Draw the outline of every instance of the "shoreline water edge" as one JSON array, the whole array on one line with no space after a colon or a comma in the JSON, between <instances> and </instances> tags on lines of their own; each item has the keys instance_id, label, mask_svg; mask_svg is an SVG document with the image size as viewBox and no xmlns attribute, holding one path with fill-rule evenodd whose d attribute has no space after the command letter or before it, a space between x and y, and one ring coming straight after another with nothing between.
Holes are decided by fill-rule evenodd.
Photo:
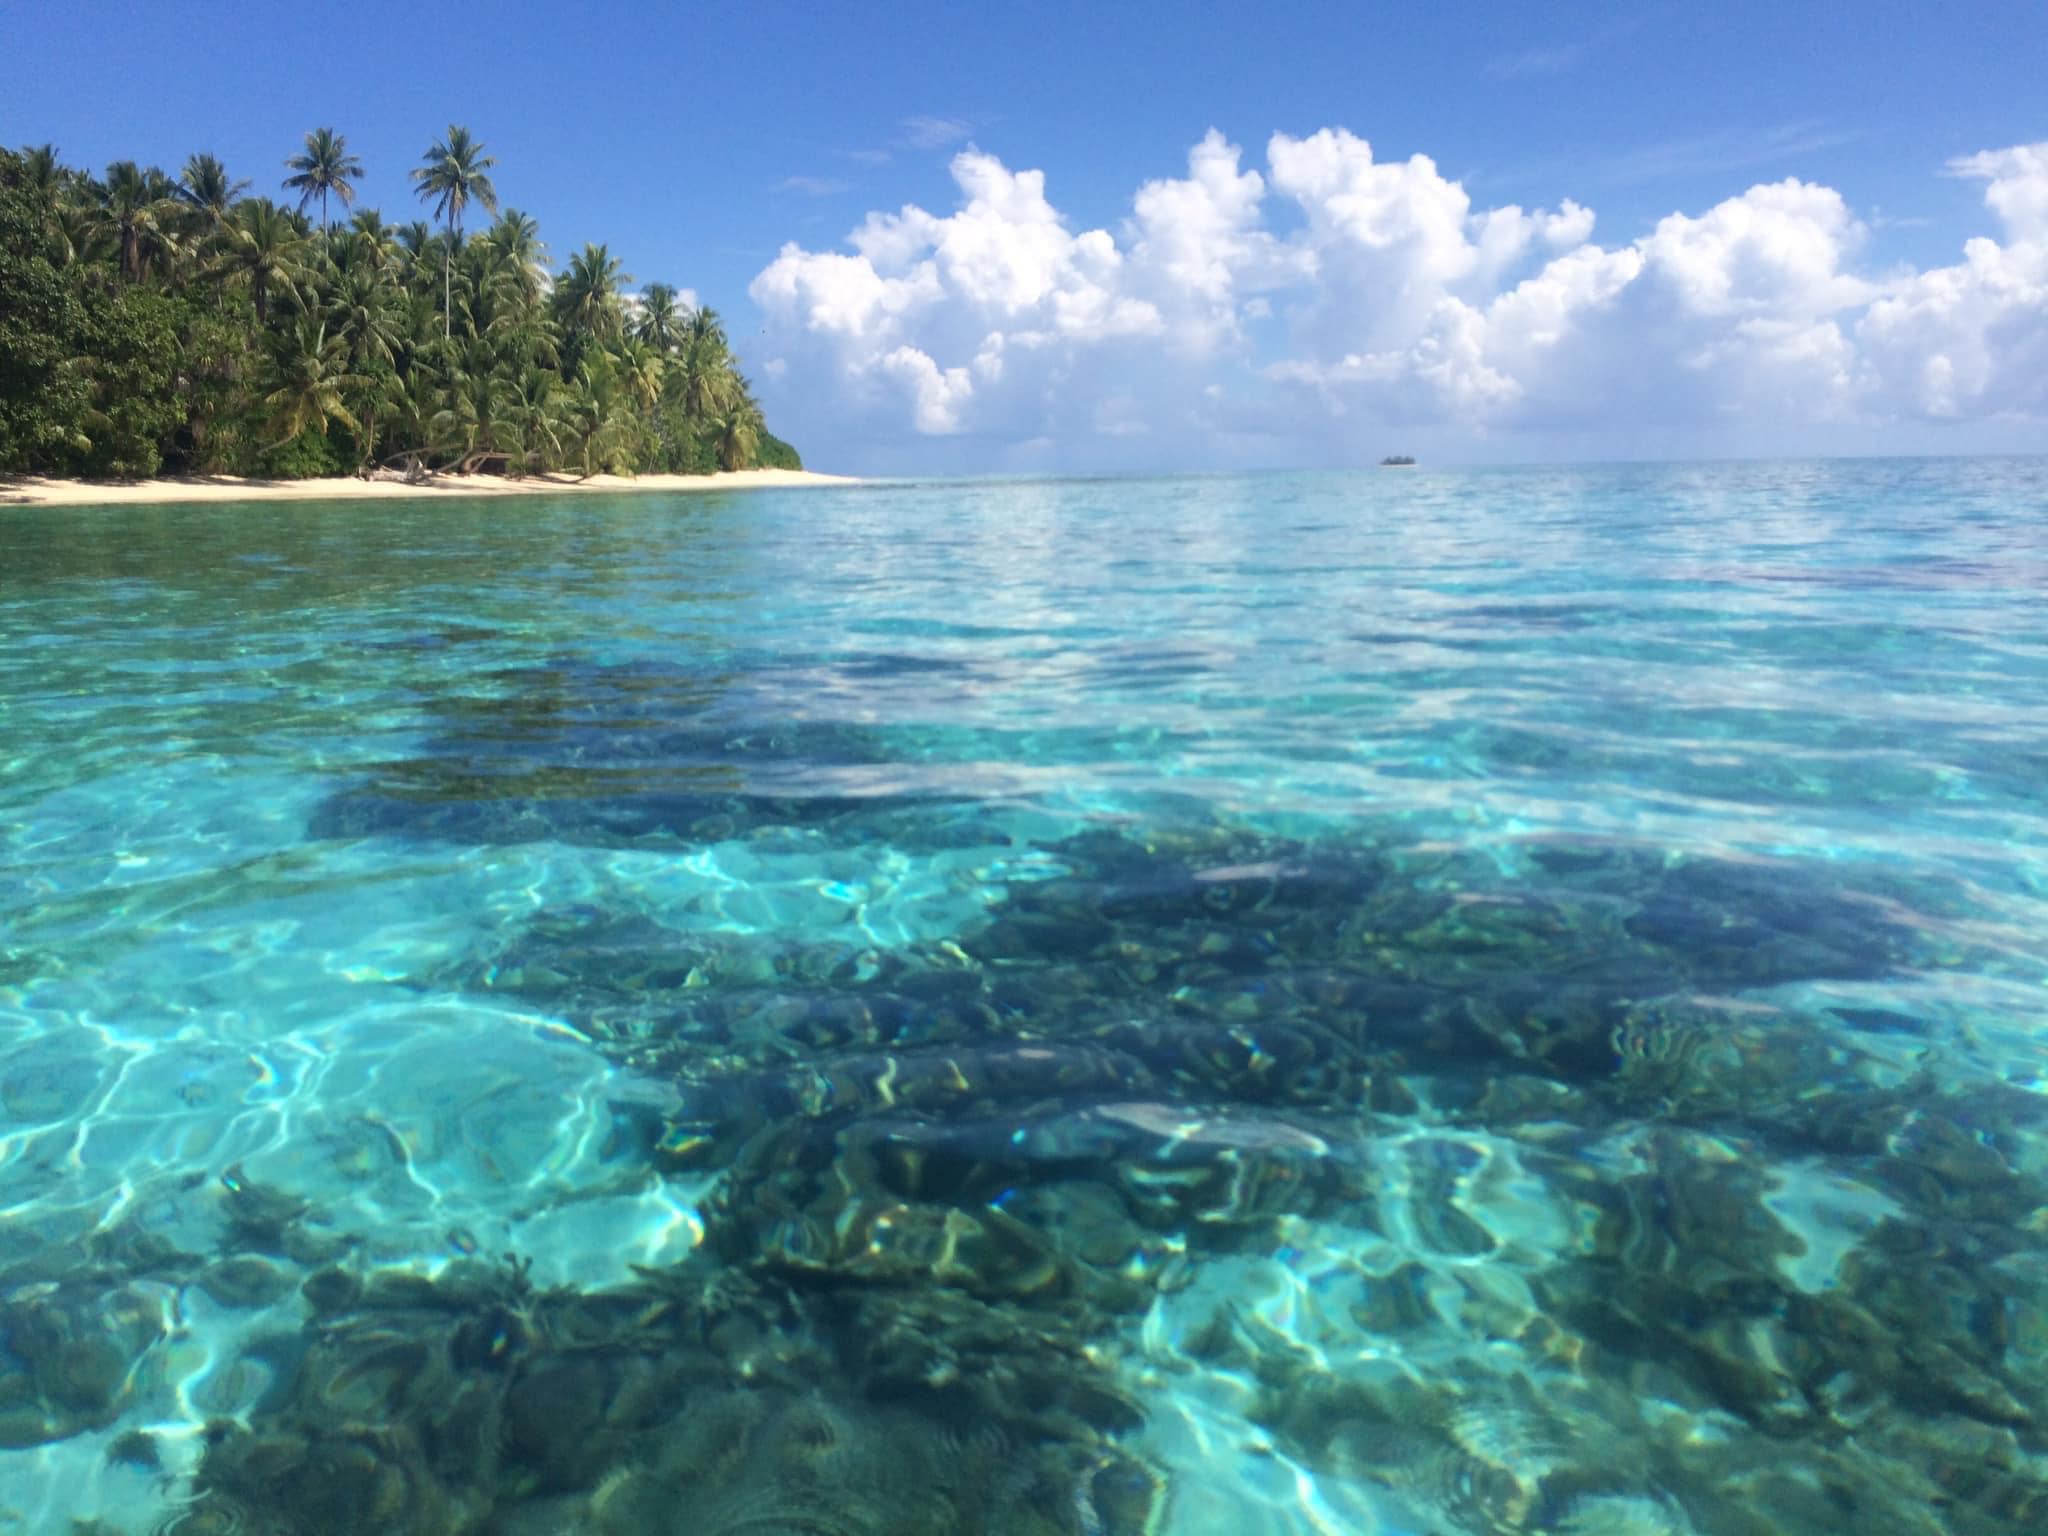
<instances>
[{"instance_id":1,"label":"shoreline water edge","mask_svg":"<svg viewBox=\"0 0 2048 1536\"><path fill-rule=\"evenodd\" d=\"M546 495L581 493L700 492L823 486L842 487L862 483L856 478L808 471L756 468L707 474L596 475L583 479L545 475L516 478L441 475L416 483L394 474L365 479L351 476L285 480L221 476L198 476L98 482L33 476L0 478L0 506L81 506L250 501L309 501L460 496Z\"/></svg>"}]
</instances>

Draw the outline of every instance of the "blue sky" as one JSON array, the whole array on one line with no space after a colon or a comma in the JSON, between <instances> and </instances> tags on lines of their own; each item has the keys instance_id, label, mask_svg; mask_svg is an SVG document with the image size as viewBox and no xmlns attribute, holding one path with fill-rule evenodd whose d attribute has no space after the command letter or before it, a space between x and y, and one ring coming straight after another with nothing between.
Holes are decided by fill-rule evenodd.
<instances>
[{"instance_id":1,"label":"blue sky","mask_svg":"<svg viewBox=\"0 0 2048 1536\"><path fill-rule=\"evenodd\" d=\"M1913 412L1895 400L1816 417L1802 438L1777 409L1733 430L1722 395L1605 433L1533 406L1593 377L1583 366L1554 377L1470 343L1476 390L1446 395L1439 360L1463 305L1479 315L1571 245L1545 228L1484 293L1460 276L1404 315L1362 317L1407 267L1331 288L1345 242L1382 237L1276 178L1268 141L1347 129L1382 169L1421 154L1469 200L1472 227L1494 208L1593 210L1592 242L1609 252L1787 176L1837 195L1854 231L1834 241L1842 275L1881 285L1958 263L1970 236L2025 243L1986 206L1987 187L2029 186L2030 163L1953 174L1966 157L2048 141L2048 4L1610 5L814 4L496 5L13 4L0 13L0 143L55 142L73 164L130 157L172 165L205 148L270 193L306 129L331 123L369 166L362 199L394 218L415 216L404 173L450 120L469 125L497 156L500 195L537 216L556 255L601 237L637 276L691 287L726 314L778 423L803 445L866 469L1088 467L1198 461L1339 461L1395 435L1465 458L1953 445L1962 449L2020 443L2039 393L1975 384L1965 355ZM855 346L833 326L821 268L796 274L780 302L750 298L786 243L830 255L868 215L914 205L943 220L973 201L955 157L970 147L1006 174L1042 169L1044 203L1067 232L1107 231L1126 275L1143 265L1131 219L1143 183L1189 176L1189 154L1213 128L1262 179L1257 253L1232 258L1229 326L1207 325L1196 358L1169 295L1051 255L1045 292L957 290L946 233L1004 241L1018 225L927 229L928 248L867 259L886 287L932 262L942 294L894 288ZM1797 314L1762 296L1720 311L1730 334L1826 321L1856 350L1874 292L1804 285ZM1029 309L1079 286L1152 311L1128 323L1133 342L1098 354ZM1188 400L1152 390L1152 374L1192 379L1271 426L1224 452ZM1376 176L1348 139L1321 170L1297 170L1333 197ZM1712 343L1672 330L1675 403ZM1648 275L1581 308L1647 303ZM1285 428L1310 394L1331 417L1309 433ZM1000 390L985 376L990 335L1010 342ZM1079 388L1094 414L1046 403ZM1834 217L1817 204L1784 215L1808 225Z\"/></svg>"}]
</instances>

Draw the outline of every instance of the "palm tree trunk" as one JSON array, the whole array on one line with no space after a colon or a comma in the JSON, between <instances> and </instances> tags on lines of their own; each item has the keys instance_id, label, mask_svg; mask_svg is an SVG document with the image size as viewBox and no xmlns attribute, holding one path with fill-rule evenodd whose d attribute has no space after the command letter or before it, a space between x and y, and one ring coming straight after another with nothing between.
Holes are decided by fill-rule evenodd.
<instances>
[{"instance_id":1,"label":"palm tree trunk","mask_svg":"<svg viewBox=\"0 0 2048 1536\"><path fill-rule=\"evenodd\" d=\"M457 223L455 211L451 206L449 221L449 236L444 251L444 341L452 332L452 256Z\"/></svg>"}]
</instances>

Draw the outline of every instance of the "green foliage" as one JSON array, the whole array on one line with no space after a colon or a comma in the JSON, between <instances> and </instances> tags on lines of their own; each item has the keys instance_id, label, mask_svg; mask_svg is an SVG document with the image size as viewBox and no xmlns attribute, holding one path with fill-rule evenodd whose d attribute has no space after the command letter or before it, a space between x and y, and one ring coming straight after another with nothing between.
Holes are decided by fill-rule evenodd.
<instances>
[{"instance_id":1,"label":"green foliage","mask_svg":"<svg viewBox=\"0 0 2048 1536\"><path fill-rule=\"evenodd\" d=\"M360 166L338 131L318 129L287 165L299 210L244 194L248 186L212 155L192 154L177 178L131 161L114 162L100 179L63 166L49 146L0 155L0 469L133 476L159 471L306 477L387 467L467 473L705 473L757 464L798 467L796 451L768 431L715 311L688 307L668 284L628 296L623 265L602 243L583 246L553 280L537 222L512 208L474 236L463 232L465 210L498 210L492 158L466 130L454 125L412 174L418 192L442 224L386 225L377 209L350 210ZM305 214L319 199L321 231Z\"/></svg>"},{"instance_id":2,"label":"green foliage","mask_svg":"<svg viewBox=\"0 0 2048 1536\"><path fill-rule=\"evenodd\" d=\"M243 201L214 237L214 258L204 274L217 281L246 283L259 328L268 323L273 295L294 303L300 300L295 281L305 276L306 239L290 215L264 198Z\"/></svg>"},{"instance_id":3,"label":"green foliage","mask_svg":"<svg viewBox=\"0 0 2048 1536\"><path fill-rule=\"evenodd\" d=\"M46 231L32 192L23 185L26 170L20 158L0 150L0 472L57 468L67 461L82 441L82 421L87 402L85 383L68 364L84 322L80 307L46 253Z\"/></svg>"},{"instance_id":4,"label":"green foliage","mask_svg":"<svg viewBox=\"0 0 2048 1536\"><path fill-rule=\"evenodd\" d=\"M347 372L347 348L342 338L328 336L325 322L306 316L289 331L268 337L257 385L279 441L296 439L314 431L325 435L332 421L358 431L358 424L345 399L371 385L370 379Z\"/></svg>"},{"instance_id":5,"label":"green foliage","mask_svg":"<svg viewBox=\"0 0 2048 1536\"><path fill-rule=\"evenodd\" d=\"M670 468L671 472L684 474L707 475L715 473L719 469L716 446L716 433L710 422L689 422L682 436L677 440L675 459Z\"/></svg>"},{"instance_id":6,"label":"green foliage","mask_svg":"<svg viewBox=\"0 0 2048 1536\"><path fill-rule=\"evenodd\" d=\"M130 160L110 164L104 182L93 186L99 223L105 235L118 252L118 274L123 281L136 282L153 273L163 272L177 254L176 217L180 209L175 183L157 168L143 169Z\"/></svg>"},{"instance_id":7,"label":"green foliage","mask_svg":"<svg viewBox=\"0 0 2048 1536\"><path fill-rule=\"evenodd\" d=\"M179 177L179 195L187 202L204 213L208 224L216 227L250 186L248 179L233 180L219 159L211 154L198 153L189 157Z\"/></svg>"},{"instance_id":8,"label":"green foliage","mask_svg":"<svg viewBox=\"0 0 2048 1536\"><path fill-rule=\"evenodd\" d=\"M452 227L458 227L468 204L473 200L492 213L497 209L495 186L487 173L496 163L495 157L484 154L484 145L460 125L451 125L445 139L431 143L419 167L410 172L420 197L432 203L436 214L449 220Z\"/></svg>"},{"instance_id":9,"label":"green foliage","mask_svg":"<svg viewBox=\"0 0 2048 1536\"><path fill-rule=\"evenodd\" d=\"M347 151L345 138L331 128L323 127L305 135L305 153L287 159L286 168L295 173L284 180L283 188L300 192L299 210L303 213L314 198L321 200L323 234L326 229L329 196L338 197L345 207L353 201L355 193L350 183L363 177L363 169L359 159Z\"/></svg>"},{"instance_id":10,"label":"green foliage","mask_svg":"<svg viewBox=\"0 0 2048 1536\"><path fill-rule=\"evenodd\" d=\"M258 427L248 412L249 382L253 366L251 329L252 313L220 314L206 308L188 306L182 345L180 383L184 420L165 453L166 466L192 472L215 474L257 473Z\"/></svg>"},{"instance_id":11,"label":"green foliage","mask_svg":"<svg viewBox=\"0 0 2048 1536\"><path fill-rule=\"evenodd\" d=\"M142 289L125 289L88 298L81 365L90 397L83 424L91 443L74 468L93 477L145 478L156 473L162 463L162 448L185 418L177 387L180 356L179 323L184 305L163 295Z\"/></svg>"},{"instance_id":12,"label":"green foliage","mask_svg":"<svg viewBox=\"0 0 2048 1536\"><path fill-rule=\"evenodd\" d=\"M575 254L553 293L553 306L558 321L569 338L603 343L616 341L622 336L623 324L618 288L630 279L619 260L612 258L604 244L586 244L582 251Z\"/></svg>"},{"instance_id":13,"label":"green foliage","mask_svg":"<svg viewBox=\"0 0 2048 1536\"><path fill-rule=\"evenodd\" d=\"M763 429L758 435L756 460L760 467L801 471L803 466L799 453L793 446Z\"/></svg>"},{"instance_id":14,"label":"green foliage","mask_svg":"<svg viewBox=\"0 0 2048 1536\"><path fill-rule=\"evenodd\" d=\"M279 445L255 455L251 472L265 478L292 480L337 476L348 471L348 461L343 448L339 447L328 433L308 431Z\"/></svg>"}]
</instances>

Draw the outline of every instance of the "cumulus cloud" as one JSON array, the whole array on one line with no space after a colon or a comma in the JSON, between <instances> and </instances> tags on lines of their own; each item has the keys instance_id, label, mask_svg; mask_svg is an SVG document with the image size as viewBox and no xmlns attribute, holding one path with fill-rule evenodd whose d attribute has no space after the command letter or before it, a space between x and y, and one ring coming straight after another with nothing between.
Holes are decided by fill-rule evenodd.
<instances>
[{"instance_id":1,"label":"cumulus cloud","mask_svg":"<svg viewBox=\"0 0 2048 1536\"><path fill-rule=\"evenodd\" d=\"M1635 240L1598 243L1593 209L1566 197L1553 208L1481 207L1426 155L1383 161L1362 137L1331 127L1302 137L1274 133L1259 166L1214 130L1190 150L1182 173L1143 182L1116 228L1077 229L1050 198L1045 175L968 147L953 157L954 208L870 213L837 251L786 245L749 289L766 318L761 361L769 405L822 453L872 466L1308 462L1376 455L1390 434L1537 452L1561 435L1621 453L1638 430L1667 445L1692 433L1719 446L1777 445L1799 428L1865 433L1874 448L1897 421L2044 424L2048 392L2048 143L1991 151L1951 162L1949 173L1981 182L2000 235L1971 238L1958 265L1917 272L1868 267L1869 228L1836 190L1794 177L1758 185L1700 212L1672 212Z\"/></svg>"},{"instance_id":2,"label":"cumulus cloud","mask_svg":"<svg viewBox=\"0 0 2048 1536\"><path fill-rule=\"evenodd\" d=\"M1963 263L1916 274L1873 303L1859 321L1857 340L1871 395L1893 413L1948 421L1985 418L2038 426L2048 422L2048 142L1971 155L1949 163L1950 174L1988 182L1984 200L2004 226L2004 243L1982 236L1965 242Z\"/></svg>"},{"instance_id":3,"label":"cumulus cloud","mask_svg":"<svg viewBox=\"0 0 2048 1536\"><path fill-rule=\"evenodd\" d=\"M1952 176L1990 181L1985 201L2004 221L2015 239L2039 242L2048 236L2048 142L1976 154L1951 161L1947 169Z\"/></svg>"}]
</instances>

